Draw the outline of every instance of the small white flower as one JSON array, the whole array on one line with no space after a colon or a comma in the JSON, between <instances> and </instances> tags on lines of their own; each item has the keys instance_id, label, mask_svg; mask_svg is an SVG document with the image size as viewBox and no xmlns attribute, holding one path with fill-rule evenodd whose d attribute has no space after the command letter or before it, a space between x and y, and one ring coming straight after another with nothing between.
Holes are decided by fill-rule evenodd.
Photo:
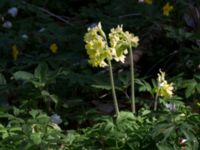
<instances>
[{"instance_id":1,"label":"small white flower","mask_svg":"<svg viewBox=\"0 0 200 150\"><path fill-rule=\"evenodd\" d=\"M61 124L62 122L62 120L60 116L56 114L54 114L50 117L50 121L53 123L57 124Z\"/></svg>"},{"instance_id":2,"label":"small white flower","mask_svg":"<svg viewBox=\"0 0 200 150\"><path fill-rule=\"evenodd\" d=\"M138 0L139 3L143 3L145 1L143 0Z\"/></svg>"},{"instance_id":3,"label":"small white flower","mask_svg":"<svg viewBox=\"0 0 200 150\"><path fill-rule=\"evenodd\" d=\"M200 64L198 64L197 68L200 69Z\"/></svg>"},{"instance_id":4,"label":"small white flower","mask_svg":"<svg viewBox=\"0 0 200 150\"><path fill-rule=\"evenodd\" d=\"M167 103L166 102L165 107L171 111L175 111L176 109L176 105L173 103Z\"/></svg>"},{"instance_id":5,"label":"small white flower","mask_svg":"<svg viewBox=\"0 0 200 150\"><path fill-rule=\"evenodd\" d=\"M12 28L12 22L8 21L5 21L2 25L3 27L8 29Z\"/></svg>"},{"instance_id":6,"label":"small white flower","mask_svg":"<svg viewBox=\"0 0 200 150\"><path fill-rule=\"evenodd\" d=\"M181 139L180 142L181 145L185 144L187 141L187 139Z\"/></svg>"},{"instance_id":7,"label":"small white flower","mask_svg":"<svg viewBox=\"0 0 200 150\"><path fill-rule=\"evenodd\" d=\"M24 34L21 36L21 37L26 40L28 39L28 35Z\"/></svg>"},{"instance_id":8,"label":"small white flower","mask_svg":"<svg viewBox=\"0 0 200 150\"><path fill-rule=\"evenodd\" d=\"M11 7L13 8L8 9L7 13L11 15L12 17L16 17L18 12L18 9L15 7Z\"/></svg>"}]
</instances>

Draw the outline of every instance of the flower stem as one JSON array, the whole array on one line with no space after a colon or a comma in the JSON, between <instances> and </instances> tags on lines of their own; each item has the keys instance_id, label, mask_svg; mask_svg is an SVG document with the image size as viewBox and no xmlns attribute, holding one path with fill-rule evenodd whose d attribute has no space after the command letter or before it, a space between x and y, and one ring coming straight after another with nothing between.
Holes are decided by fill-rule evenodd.
<instances>
[{"instance_id":1,"label":"flower stem","mask_svg":"<svg viewBox=\"0 0 200 150\"><path fill-rule=\"evenodd\" d=\"M157 109L158 97L156 93L156 95L154 105L154 111L158 110Z\"/></svg>"},{"instance_id":2,"label":"flower stem","mask_svg":"<svg viewBox=\"0 0 200 150\"><path fill-rule=\"evenodd\" d=\"M136 112L135 103L135 93L134 78L134 66L133 53L132 48L133 47L129 46L130 56L130 62L131 76L131 104L132 102L131 106L133 114Z\"/></svg>"},{"instance_id":3,"label":"flower stem","mask_svg":"<svg viewBox=\"0 0 200 150\"><path fill-rule=\"evenodd\" d=\"M154 106L154 111L158 110L157 109L158 101L158 94L160 90L160 89L159 87L155 97Z\"/></svg>"},{"instance_id":4,"label":"flower stem","mask_svg":"<svg viewBox=\"0 0 200 150\"><path fill-rule=\"evenodd\" d=\"M114 80L113 76L112 65L110 60L108 60L109 65L110 79L112 88L112 92L114 104L115 110L117 117L119 114L119 110L118 103L115 90Z\"/></svg>"}]
</instances>

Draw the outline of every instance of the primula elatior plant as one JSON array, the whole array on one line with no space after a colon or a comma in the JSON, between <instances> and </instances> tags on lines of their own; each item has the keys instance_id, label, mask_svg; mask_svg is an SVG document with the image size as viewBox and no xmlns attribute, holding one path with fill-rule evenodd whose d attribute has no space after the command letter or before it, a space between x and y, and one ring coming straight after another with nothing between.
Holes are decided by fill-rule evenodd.
<instances>
[{"instance_id":1,"label":"primula elatior plant","mask_svg":"<svg viewBox=\"0 0 200 150\"><path fill-rule=\"evenodd\" d=\"M121 26L117 26L117 28L112 28L108 36L109 38L109 43L106 35L102 29L101 23L98 23L98 25L92 28L88 28L88 32L86 33L84 37L84 41L86 42L86 46L85 47L89 56L89 63L94 67L104 67L109 66L111 84L112 88L113 97L115 108L116 113L118 116L119 112L119 109L116 95L114 81L112 67L111 60L115 59L115 61L124 63L126 56L124 56L128 53L128 49L130 51L131 69L131 82L132 82L131 86L132 92L131 90L132 96L132 110L134 114L135 112L135 104L134 83L134 69L133 60L132 47L137 47L138 45L139 38L133 34L130 33L126 31L123 31L123 27Z\"/></svg>"},{"instance_id":2,"label":"primula elatior plant","mask_svg":"<svg viewBox=\"0 0 200 150\"><path fill-rule=\"evenodd\" d=\"M119 113L119 110L118 103L116 95L114 81L112 67L111 61L112 57L112 55L108 45L106 36L103 30L102 31L101 23L98 24L98 25L92 28L88 28L88 32L86 33L84 37L84 41L86 42L86 46L85 47L89 56L89 62L92 66L97 67L104 67L108 65L109 64L109 68L111 84L112 88L113 99L115 108L115 111L118 117ZM108 64L107 65L106 59L108 62Z\"/></svg>"},{"instance_id":3,"label":"primula elatior plant","mask_svg":"<svg viewBox=\"0 0 200 150\"><path fill-rule=\"evenodd\" d=\"M162 72L161 69L159 74L158 72L158 79L157 77L158 86L156 91L156 95L154 104L154 108L155 112L157 109L158 99L159 95L161 97L167 97L165 98L169 97L172 97L173 93L173 88L174 90L173 83L171 83L169 84L165 79L165 72Z\"/></svg>"},{"instance_id":4,"label":"primula elatior plant","mask_svg":"<svg viewBox=\"0 0 200 150\"><path fill-rule=\"evenodd\" d=\"M111 33L109 35L110 43L112 51L114 55L114 59L117 61L119 61L124 62L125 58L125 54L129 53L127 49L129 49L130 54L130 58L131 66L130 64L131 76L131 94L132 108L132 112L135 113L135 100L134 75L134 67L133 54L132 47L137 47L138 45L139 38L136 36L135 36L127 31L124 32L122 26L119 26L116 28L111 29Z\"/></svg>"}]
</instances>

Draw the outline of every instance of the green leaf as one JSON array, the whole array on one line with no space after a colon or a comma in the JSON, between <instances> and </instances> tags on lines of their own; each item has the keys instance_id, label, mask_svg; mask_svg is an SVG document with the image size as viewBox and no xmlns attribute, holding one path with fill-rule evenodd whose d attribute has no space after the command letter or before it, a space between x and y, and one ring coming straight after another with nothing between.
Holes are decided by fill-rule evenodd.
<instances>
[{"instance_id":1,"label":"green leaf","mask_svg":"<svg viewBox=\"0 0 200 150\"><path fill-rule=\"evenodd\" d=\"M199 83L196 87L197 92L200 93L200 85Z\"/></svg>"},{"instance_id":2,"label":"green leaf","mask_svg":"<svg viewBox=\"0 0 200 150\"><path fill-rule=\"evenodd\" d=\"M49 97L50 95L48 91L44 90L42 90L41 93L41 95L45 97Z\"/></svg>"},{"instance_id":3,"label":"green leaf","mask_svg":"<svg viewBox=\"0 0 200 150\"><path fill-rule=\"evenodd\" d=\"M13 132L22 131L22 128L20 127L13 127L8 131Z\"/></svg>"},{"instance_id":4,"label":"green leaf","mask_svg":"<svg viewBox=\"0 0 200 150\"><path fill-rule=\"evenodd\" d=\"M0 85L6 85L6 83L7 83L5 78L3 74L0 73Z\"/></svg>"},{"instance_id":5,"label":"green leaf","mask_svg":"<svg viewBox=\"0 0 200 150\"><path fill-rule=\"evenodd\" d=\"M91 86L98 89L107 90L111 90L112 89L111 85L93 85ZM119 87L116 87L115 85L115 89L119 91L123 91L123 89Z\"/></svg>"},{"instance_id":6,"label":"green leaf","mask_svg":"<svg viewBox=\"0 0 200 150\"><path fill-rule=\"evenodd\" d=\"M46 77L47 79L48 71L48 65L46 63L42 63L38 65L36 69L35 68L34 77L36 78L41 82L43 82L47 80Z\"/></svg>"},{"instance_id":7,"label":"green leaf","mask_svg":"<svg viewBox=\"0 0 200 150\"><path fill-rule=\"evenodd\" d=\"M172 150L172 147L166 144L157 144L158 150Z\"/></svg>"},{"instance_id":8,"label":"green leaf","mask_svg":"<svg viewBox=\"0 0 200 150\"><path fill-rule=\"evenodd\" d=\"M146 91L150 93L152 93L152 88L150 84L144 80L138 80L140 79L136 80L136 83L140 85L139 90L139 91L143 92L147 92Z\"/></svg>"},{"instance_id":9,"label":"green leaf","mask_svg":"<svg viewBox=\"0 0 200 150\"><path fill-rule=\"evenodd\" d=\"M51 95L48 91L44 90L41 92L41 93L43 97L47 97L56 104L58 103L58 97L56 95L52 94Z\"/></svg>"},{"instance_id":10,"label":"green leaf","mask_svg":"<svg viewBox=\"0 0 200 150\"><path fill-rule=\"evenodd\" d=\"M41 115L37 116L38 122L44 124L48 123L50 121L49 117L45 114L39 114Z\"/></svg>"},{"instance_id":11,"label":"green leaf","mask_svg":"<svg viewBox=\"0 0 200 150\"><path fill-rule=\"evenodd\" d=\"M33 78L33 74L32 74L28 72L22 71L18 71L14 73L13 76L15 80L20 80L29 81Z\"/></svg>"},{"instance_id":12,"label":"green leaf","mask_svg":"<svg viewBox=\"0 0 200 150\"><path fill-rule=\"evenodd\" d=\"M183 86L184 87L186 88L185 93L186 98L190 97L195 91L196 85L197 87L197 82L196 81L192 79L193 80L187 80Z\"/></svg>"},{"instance_id":13,"label":"green leaf","mask_svg":"<svg viewBox=\"0 0 200 150\"><path fill-rule=\"evenodd\" d=\"M200 79L200 75L194 75L194 78L198 79L199 81Z\"/></svg>"},{"instance_id":14,"label":"green leaf","mask_svg":"<svg viewBox=\"0 0 200 150\"><path fill-rule=\"evenodd\" d=\"M92 85L92 87L104 90L111 90L113 88L109 85Z\"/></svg>"},{"instance_id":15,"label":"green leaf","mask_svg":"<svg viewBox=\"0 0 200 150\"><path fill-rule=\"evenodd\" d=\"M29 111L29 113L33 118L37 118L36 117L40 112L37 110L33 110Z\"/></svg>"},{"instance_id":16,"label":"green leaf","mask_svg":"<svg viewBox=\"0 0 200 150\"><path fill-rule=\"evenodd\" d=\"M20 110L18 108L14 107L13 108L13 112L15 116L18 116L20 114Z\"/></svg>"},{"instance_id":17,"label":"green leaf","mask_svg":"<svg viewBox=\"0 0 200 150\"><path fill-rule=\"evenodd\" d=\"M2 139L4 139L8 137L9 137L9 133L5 130L2 134Z\"/></svg>"},{"instance_id":18,"label":"green leaf","mask_svg":"<svg viewBox=\"0 0 200 150\"><path fill-rule=\"evenodd\" d=\"M31 141L32 140L34 144L38 145L42 142L41 135L40 133L32 133L30 136Z\"/></svg>"},{"instance_id":19,"label":"green leaf","mask_svg":"<svg viewBox=\"0 0 200 150\"><path fill-rule=\"evenodd\" d=\"M169 136L170 138L170 136L173 132L175 129L175 128L176 127L172 126L166 129L165 130L163 133L165 135L163 141L162 139L163 144L167 139Z\"/></svg>"},{"instance_id":20,"label":"green leaf","mask_svg":"<svg viewBox=\"0 0 200 150\"><path fill-rule=\"evenodd\" d=\"M199 148L199 143L197 139L194 134L190 131L192 128L180 128L182 132L185 136L187 140L187 142L191 142L192 144L193 149L191 150L198 150Z\"/></svg>"},{"instance_id":21,"label":"green leaf","mask_svg":"<svg viewBox=\"0 0 200 150\"><path fill-rule=\"evenodd\" d=\"M138 127L138 126L135 120L135 115L134 117L133 113L129 112L120 112L119 116L117 117L116 122L118 129L124 131L128 131L126 130L132 131L136 128Z\"/></svg>"},{"instance_id":22,"label":"green leaf","mask_svg":"<svg viewBox=\"0 0 200 150\"><path fill-rule=\"evenodd\" d=\"M58 98L55 94L51 94L50 97L50 98L56 105L58 102Z\"/></svg>"}]
</instances>

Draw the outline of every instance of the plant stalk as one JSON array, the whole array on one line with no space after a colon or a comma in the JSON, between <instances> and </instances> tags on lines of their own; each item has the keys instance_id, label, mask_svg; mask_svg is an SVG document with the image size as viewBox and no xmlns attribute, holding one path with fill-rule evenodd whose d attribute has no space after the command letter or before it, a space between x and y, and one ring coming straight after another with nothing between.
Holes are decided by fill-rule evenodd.
<instances>
[{"instance_id":1,"label":"plant stalk","mask_svg":"<svg viewBox=\"0 0 200 150\"><path fill-rule=\"evenodd\" d=\"M154 111L158 110L157 109L158 97L156 93L156 95L154 105Z\"/></svg>"},{"instance_id":2,"label":"plant stalk","mask_svg":"<svg viewBox=\"0 0 200 150\"><path fill-rule=\"evenodd\" d=\"M135 93L134 78L135 78L134 75L134 66L133 53L131 45L129 46L130 56L130 62L131 76L131 104L132 102L131 106L133 114L135 114L136 110L135 105Z\"/></svg>"},{"instance_id":3,"label":"plant stalk","mask_svg":"<svg viewBox=\"0 0 200 150\"><path fill-rule=\"evenodd\" d=\"M119 116L119 110L118 103L115 90L114 79L113 74L111 61L108 59L109 68L110 78L111 83L112 91L113 98L115 111L117 116Z\"/></svg>"},{"instance_id":4,"label":"plant stalk","mask_svg":"<svg viewBox=\"0 0 200 150\"><path fill-rule=\"evenodd\" d=\"M158 96L160 89L159 87L155 97L154 107L154 111L158 110L157 109L158 101Z\"/></svg>"}]
</instances>

